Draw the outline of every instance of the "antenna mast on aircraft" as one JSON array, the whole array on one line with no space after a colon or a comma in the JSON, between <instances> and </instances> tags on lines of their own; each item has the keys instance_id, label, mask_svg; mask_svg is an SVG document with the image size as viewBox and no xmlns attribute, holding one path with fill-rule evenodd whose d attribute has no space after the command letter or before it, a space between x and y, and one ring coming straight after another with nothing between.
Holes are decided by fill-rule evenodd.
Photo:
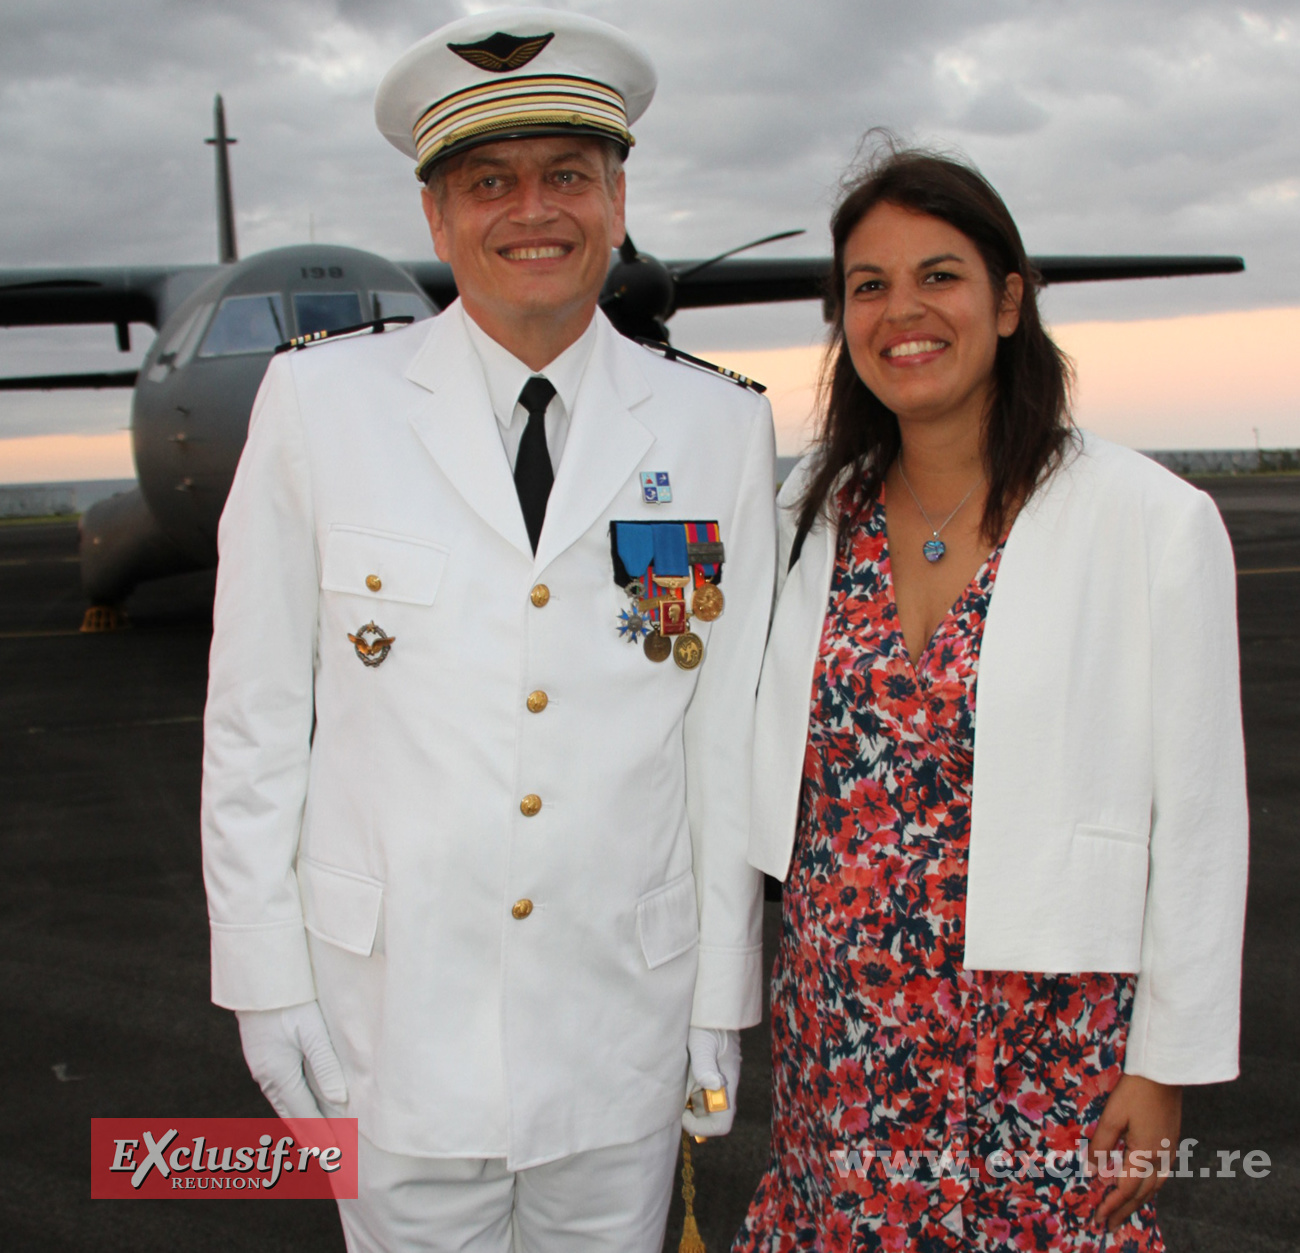
<instances>
[{"instance_id":1,"label":"antenna mast on aircraft","mask_svg":"<svg viewBox=\"0 0 1300 1253\"><path fill-rule=\"evenodd\" d=\"M214 136L206 139L206 143L215 147L216 169L219 259L222 264L232 263L238 260L234 219L233 200L228 155L229 145L236 143L237 139L227 136L222 95L216 94L214 101Z\"/></svg>"}]
</instances>

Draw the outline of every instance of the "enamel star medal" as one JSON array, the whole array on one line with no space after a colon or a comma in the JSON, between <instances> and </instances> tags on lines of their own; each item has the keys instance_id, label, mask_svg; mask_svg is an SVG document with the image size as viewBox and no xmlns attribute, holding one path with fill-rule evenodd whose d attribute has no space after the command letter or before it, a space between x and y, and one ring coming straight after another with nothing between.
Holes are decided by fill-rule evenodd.
<instances>
[{"instance_id":1,"label":"enamel star medal","mask_svg":"<svg viewBox=\"0 0 1300 1253\"><path fill-rule=\"evenodd\" d=\"M634 645L650 634L653 625L648 616L642 613L634 600L631 608L621 611L618 630L621 638Z\"/></svg>"}]
</instances>

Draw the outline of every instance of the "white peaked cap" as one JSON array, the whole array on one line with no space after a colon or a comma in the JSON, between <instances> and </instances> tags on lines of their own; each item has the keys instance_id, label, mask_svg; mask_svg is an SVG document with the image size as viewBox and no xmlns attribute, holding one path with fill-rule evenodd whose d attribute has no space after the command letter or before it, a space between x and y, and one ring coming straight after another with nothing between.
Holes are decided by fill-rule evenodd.
<instances>
[{"instance_id":1,"label":"white peaked cap","mask_svg":"<svg viewBox=\"0 0 1300 1253\"><path fill-rule=\"evenodd\" d=\"M443 26L407 50L385 76L376 92L375 113L378 128L395 147L416 161L418 177L424 178L435 163L484 142L548 134L580 133L614 139L626 151L634 141L628 127L642 115L652 99L658 79L646 53L622 31L602 21L574 13L534 7L510 7L472 15Z\"/></svg>"}]
</instances>

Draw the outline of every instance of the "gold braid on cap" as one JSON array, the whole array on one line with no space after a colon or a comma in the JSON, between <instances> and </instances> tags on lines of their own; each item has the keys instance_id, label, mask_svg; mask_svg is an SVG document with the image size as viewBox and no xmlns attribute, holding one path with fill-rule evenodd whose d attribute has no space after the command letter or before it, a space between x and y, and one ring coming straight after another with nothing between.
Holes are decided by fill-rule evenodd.
<instances>
[{"instance_id":1,"label":"gold braid on cap","mask_svg":"<svg viewBox=\"0 0 1300 1253\"><path fill-rule=\"evenodd\" d=\"M432 104L421 115L411 130L416 147L417 176L423 178L440 155L465 141L495 133L533 127L575 128L605 134L629 148L635 142L628 127L625 103L619 92L593 80L563 75L512 77L463 89Z\"/></svg>"}]
</instances>

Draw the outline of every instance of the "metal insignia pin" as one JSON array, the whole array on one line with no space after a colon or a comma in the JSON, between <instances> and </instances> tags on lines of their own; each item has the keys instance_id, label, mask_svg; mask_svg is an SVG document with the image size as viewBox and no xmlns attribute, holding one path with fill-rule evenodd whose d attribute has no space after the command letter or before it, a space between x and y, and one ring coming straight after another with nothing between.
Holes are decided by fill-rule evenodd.
<instances>
[{"instance_id":1,"label":"metal insignia pin","mask_svg":"<svg viewBox=\"0 0 1300 1253\"><path fill-rule=\"evenodd\" d=\"M662 504L671 503L673 498L669 476L667 472L644 471L640 473L639 478L641 487L642 497L645 503L656 504Z\"/></svg>"},{"instance_id":2,"label":"metal insignia pin","mask_svg":"<svg viewBox=\"0 0 1300 1253\"><path fill-rule=\"evenodd\" d=\"M356 634L348 633L348 639L354 646L357 655L366 667L376 667L386 659L392 646L396 641L395 637L388 637L383 630L372 621L359 628Z\"/></svg>"}]
</instances>

